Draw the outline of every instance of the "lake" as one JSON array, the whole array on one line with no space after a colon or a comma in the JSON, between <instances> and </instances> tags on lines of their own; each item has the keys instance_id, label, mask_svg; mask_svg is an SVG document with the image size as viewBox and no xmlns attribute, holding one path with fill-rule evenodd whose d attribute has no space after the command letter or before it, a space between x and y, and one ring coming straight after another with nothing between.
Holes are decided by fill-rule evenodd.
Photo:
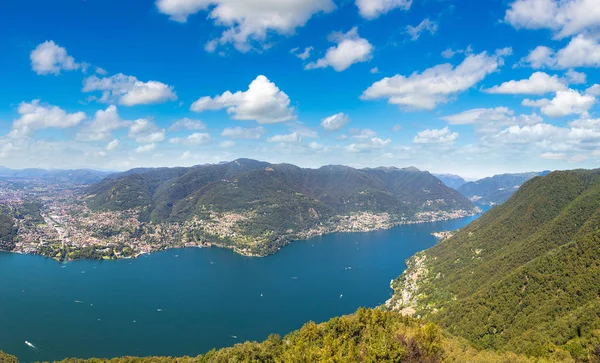
<instances>
[{"instance_id":1,"label":"lake","mask_svg":"<svg viewBox=\"0 0 600 363\"><path fill-rule=\"evenodd\" d=\"M406 260L417 252L432 246L437 242L430 232L460 228L477 217L456 220L403 226L383 231L333 234L292 243L275 255L264 258L243 257L225 249L177 249L145 256L135 260L101 261L75 261L62 265L53 260L42 257L0 253L0 350L15 355L24 362L61 359L67 357L110 357L126 355L197 355L212 349L231 345L248 340L264 340L271 333L285 334L311 320L321 322L335 316L352 313L359 307L377 307L391 296L390 281L404 272ZM36 348L27 347L25 341L31 342Z\"/></svg>"}]
</instances>

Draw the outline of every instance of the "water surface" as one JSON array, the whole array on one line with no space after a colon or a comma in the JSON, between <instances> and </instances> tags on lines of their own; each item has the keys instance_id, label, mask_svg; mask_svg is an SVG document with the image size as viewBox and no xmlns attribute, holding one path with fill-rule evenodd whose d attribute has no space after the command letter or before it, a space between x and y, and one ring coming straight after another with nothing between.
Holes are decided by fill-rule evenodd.
<instances>
[{"instance_id":1,"label":"water surface","mask_svg":"<svg viewBox=\"0 0 600 363\"><path fill-rule=\"evenodd\" d=\"M126 355L198 355L209 350L249 340L263 340L271 333L285 334L310 320L321 322L335 316L351 313L359 307L376 307L391 296L390 280L400 275L405 268L405 260L417 252L432 246L437 242L430 232L460 228L477 217L457 220L404 226L382 231L334 234L292 243L275 255L264 258L243 257L225 249L178 249L141 257L136 260L98 261L77 261L62 265L53 260L40 257L0 253L0 349L25 361L53 360L68 357L110 357ZM25 341L33 343L37 349L26 346Z\"/></svg>"}]
</instances>

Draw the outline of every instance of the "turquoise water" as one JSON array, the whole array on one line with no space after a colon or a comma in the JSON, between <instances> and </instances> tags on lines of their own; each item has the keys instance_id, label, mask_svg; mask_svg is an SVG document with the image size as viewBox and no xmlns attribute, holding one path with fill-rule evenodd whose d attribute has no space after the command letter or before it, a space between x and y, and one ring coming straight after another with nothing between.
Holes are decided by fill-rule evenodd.
<instances>
[{"instance_id":1,"label":"turquoise water","mask_svg":"<svg viewBox=\"0 0 600 363\"><path fill-rule=\"evenodd\" d=\"M389 230L366 233L334 234L292 243L275 255L264 258L247 258L223 249L177 249L142 257L136 260L102 261L76 261L63 265L42 257L0 253L0 350L15 355L23 361L53 360L68 357L110 357L126 355L198 355L209 350L249 340L263 340L271 333L285 334L310 320L321 322L334 316L351 313L361 306L376 307L390 297L389 282L405 269L404 261L418 251L431 247L436 242L430 232L460 228L477 217L457 220L397 227ZM25 341L31 342L37 349L26 346Z\"/></svg>"}]
</instances>

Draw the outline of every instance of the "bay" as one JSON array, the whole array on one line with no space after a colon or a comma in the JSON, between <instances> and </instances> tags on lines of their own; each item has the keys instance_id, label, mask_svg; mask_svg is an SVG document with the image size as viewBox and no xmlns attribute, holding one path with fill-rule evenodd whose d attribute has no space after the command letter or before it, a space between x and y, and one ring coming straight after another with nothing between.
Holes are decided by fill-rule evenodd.
<instances>
[{"instance_id":1,"label":"bay","mask_svg":"<svg viewBox=\"0 0 600 363\"><path fill-rule=\"evenodd\" d=\"M352 313L359 307L377 307L391 296L390 281L405 270L405 260L420 251L437 243L431 232L461 228L479 216L455 220L400 226L391 229L364 233L338 233L292 243L276 254L265 258L244 257L224 249L175 249L131 260L105 261L75 261L62 265L53 260L37 256L0 253L0 350L15 355L23 362L56 360L68 357L99 357L164 355L169 356L198 355L211 349L229 346L248 340L264 340L271 333L285 334L300 327L308 321L322 322L332 317ZM26 345L25 341L31 342L35 348Z\"/></svg>"}]
</instances>

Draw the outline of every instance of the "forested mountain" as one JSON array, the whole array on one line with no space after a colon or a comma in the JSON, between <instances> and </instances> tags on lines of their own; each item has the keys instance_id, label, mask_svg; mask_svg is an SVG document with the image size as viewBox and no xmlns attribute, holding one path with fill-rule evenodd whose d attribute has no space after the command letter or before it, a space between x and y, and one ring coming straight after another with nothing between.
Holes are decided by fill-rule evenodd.
<instances>
[{"instance_id":1,"label":"forested mountain","mask_svg":"<svg viewBox=\"0 0 600 363\"><path fill-rule=\"evenodd\" d=\"M478 205L491 206L501 204L508 200L519 187L528 180L536 176L542 176L547 175L550 171L536 172L512 174L501 174L475 181L466 183L457 188L460 193L465 196Z\"/></svg>"},{"instance_id":2,"label":"forested mountain","mask_svg":"<svg viewBox=\"0 0 600 363\"><path fill-rule=\"evenodd\" d=\"M476 209L472 203L458 192L446 186L432 175L414 168L386 168L356 169L344 166L325 166L318 169L305 169L289 164L272 164L246 159L240 159L232 162L183 168L140 169L108 177L101 182L88 188L86 202L93 211L117 211L136 210L142 223L186 224L181 238L189 242L203 240L246 249L248 253L263 255L274 252L289 240L337 231L366 230L391 227L395 224L452 218L474 213Z\"/></svg>"},{"instance_id":3,"label":"forested mountain","mask_svg":"<svg viewBox=\"0 0 600 363\"><path fill-rule=\"evenodd\" d=\"M461 177L457 175L451 174L432 174L439 179L447 186L454 189L458 189L458 188L466 183L467 183L466 180Z\"/></svg>"},{"instance_id":4,"label":"forested mountain","mask_svg":"<svg viewBox=\"0 0 600 363\"><path fill-rule=\"evenodd\" d=\"M554 172L544 177L537 177L525 183L508 202L495 208L448 239L410 259L408 270L392 284L396 294L386 305L392 308L423 317L427 320L438 323L451 333L465 337L480 347L513 351L541 358L557 352L578 360L589 360L600 357L600 169Z\"/></svg>"},{"instance_id":5,"label":"forested mountain","mask_svg":"<svg viewBox=\"0 0 600 363\"><path fill-rule=\"evenodd\" d=\"M98 182L110 174L109 172L86 169L62 170L30 169L19 169L19 170L0 167L0 178L27 179L42 179L49 182L66 182L80 184L92 184Z\"/></svg>"}]
</instances>

